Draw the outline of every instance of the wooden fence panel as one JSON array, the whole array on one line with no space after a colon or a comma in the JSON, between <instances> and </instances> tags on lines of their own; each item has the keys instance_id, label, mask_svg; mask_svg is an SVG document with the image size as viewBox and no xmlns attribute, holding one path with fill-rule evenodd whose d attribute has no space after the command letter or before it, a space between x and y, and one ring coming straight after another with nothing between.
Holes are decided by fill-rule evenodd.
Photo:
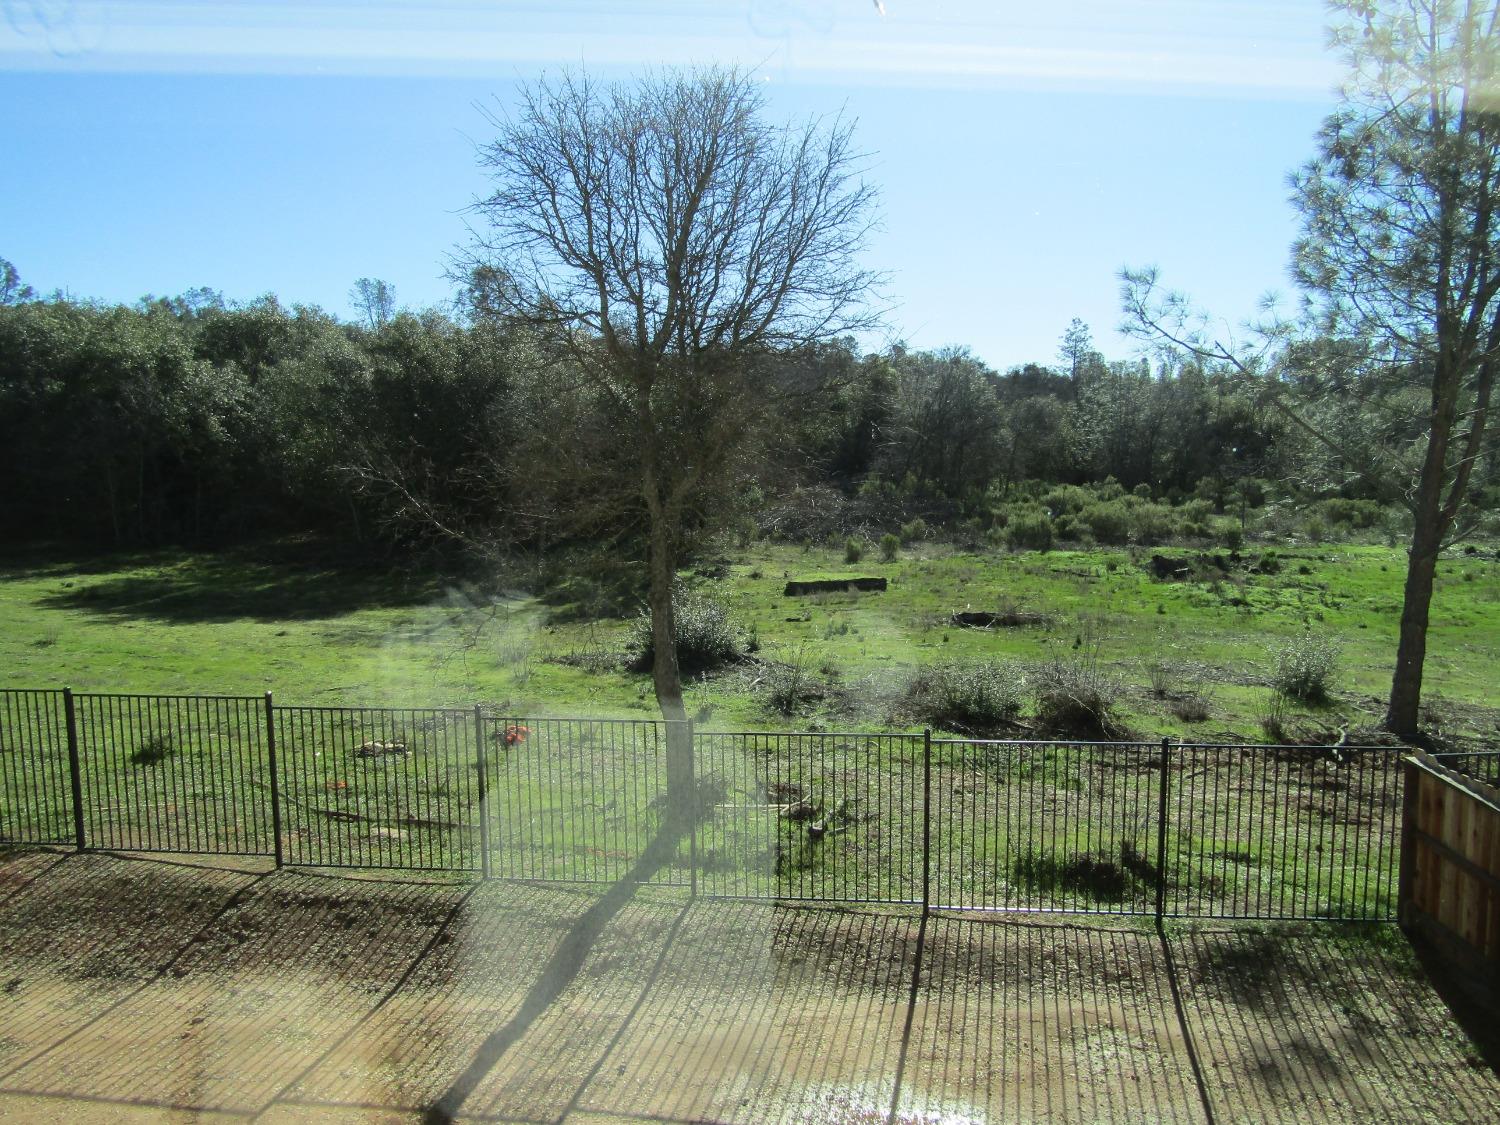
<instances>
[{"instance_id":1,"label":"wooden fence panel","mask_svg":"<svg viewBox=\"0 0 1500 1125\"><path fill-rule=\"evenodd\" d=\"M1456 979L1480 1001L1500 1012L1500 791L1455 771L1420 753L1407 759L1407 772L1400 916L1403 925L1428 939L1453 966Z\"/></svg>"}]
</instances>

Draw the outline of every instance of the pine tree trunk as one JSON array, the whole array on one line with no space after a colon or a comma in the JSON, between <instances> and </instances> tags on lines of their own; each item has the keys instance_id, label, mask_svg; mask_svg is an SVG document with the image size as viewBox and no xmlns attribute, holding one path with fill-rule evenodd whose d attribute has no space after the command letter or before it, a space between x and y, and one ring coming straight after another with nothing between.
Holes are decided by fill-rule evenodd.
<instances>
[{"instance_id":1,"label":"pine tree trunk","mask_svg":"<svg viewBox=\"0 0 1500 1125\"><path fill-rule=\"evenodd\" d=\"M1418 736L1420 707L1427 634L1440 540L1435 518L1422 521L1414 533L1410 550L1396 662L1386 724L1389 730L1408 742Z\"/></svg>"},{"instance_id":2,"label":"pine tree trunk","mask_svg":"<svg viewBox=\"0 0 1500 1125\"><path fill-rule=\"evenodd\" d=\"M1414 525L1409 555L1396 662L1386 722L1387 729L1409 742L1417 737L1430 605L1434 590L1436 566L1443 539L1450 525L1443 508L1443 491L1448 475L1447 463L1459 388L1459 375L1449 353L1444 349L1434 376L1430 432L1413 507Z\"/></svg>"}]
</instances>

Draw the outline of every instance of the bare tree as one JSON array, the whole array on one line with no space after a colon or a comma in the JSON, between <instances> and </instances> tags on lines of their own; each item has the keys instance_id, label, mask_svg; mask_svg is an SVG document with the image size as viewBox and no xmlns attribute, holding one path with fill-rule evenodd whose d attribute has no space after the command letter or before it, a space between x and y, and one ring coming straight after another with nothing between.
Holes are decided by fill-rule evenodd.
<instances>
[{"instance_id":1,"label":"bare tree","mask_svg":"<svg viewBox=\"0 0 1500 1125\"><path fill-rule=\"evenodd\" d=\"M349 294L352 306L363 316L367 327L377 331L390 321L395 311L395 288L384 280L362 277L356 281Z\"/></svg>"},{"instance_id":2,"label":"bare tree","mask_svg":"<svg viewBox=\"0 0 1500 1125\"><path fill-rule=\"evenodd\" d=\"M852 124L839 119L779 127L764 121L764 97L753 75L739 70L709 69L655 73L634 84L601 85L580 72L528 86L514 115L490 118L497 135L479 151L495 190L474 205L487 227L477 238L476 258L499 264L508 283L494 291L541 329L618 421L619 431L598 437L626 447L629 485L646 515L655 697L665 719L685 719L672 598L686 515L701 494L723 479L767 394L766 357L857 330L873 322L865 298L874 278L855 264L872 222L873 189L860 180L862 157L852 146ZM669 793L685 800L689 762L669 742Z\"/></svg>"}]
</instances>

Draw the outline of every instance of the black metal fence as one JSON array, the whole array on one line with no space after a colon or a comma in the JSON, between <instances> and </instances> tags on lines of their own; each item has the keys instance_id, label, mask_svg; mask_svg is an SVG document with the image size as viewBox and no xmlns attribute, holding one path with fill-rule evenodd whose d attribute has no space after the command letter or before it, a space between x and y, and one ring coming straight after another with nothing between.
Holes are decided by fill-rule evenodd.
<instances>
[{"instance_id":1,"label":"black metal fence","mask_svg":"<svg viewBox=\"0 0 1500 1125\"><path fill-rule=\"evenodd\" d=\"M694 818L673 859L651 867L652 882L684 885L705 896L909 904L940 909L1079 912L1239 918L1394 919L1403 778L1398 751L1386 748L995 741L934 738L921 734L707 733L685 726L692 753ZM0 691L0 841L97 849L263 855L289 865L455 871L526 880L612 882L629 877L662 824L666 800L668 724L650 721L537 719L458 709L283 707L266 697L233 698Z\"/></svg>"},{"instance_id":2,"label":"black metal fence","mask_svg":"<svg viewBox=\"0 0 1500 1125\"><path fill-rule=\"evenodd\" d=\"M489 850L489 874L504 878L557 881L612 882L626 878L657 830L665 800L667 723L646 721L482 717L481 724L488 801L481 817ZM652 881L688 885L692 880L690 847L673 866L655 875Z\"/></svg>"},{"instance_id":3,"label":"black metal fence","mask_svg":"<svg viewBox=\"0 0 1500 1125\"><path fill-rule=\"evenodd\" d=\"M922 903L926 870L924 764L927 742L921 734L715 733L697 735L694 745L700 809L694 842L700 893L732 897L891 903Z\"/></svg>"},{"instance_id":4,"label":"black metal fence","mask_svg":"<svg viewBox=\"0 0 1500 1125\"><path fill-rule=\"evenodd\" d=\"M482 787L478 717L473 710L294 707L268 706L264 722L274 734L282 861L293 865L474 871L482 866L477 814Z\"/></svg>"},{"instance_id":5,"label":"black metal fence","mask_svg":"<svg viewBox=\"0 0 1500 1125\"><path fill-rule=\"evenodd\" d=\"M64 696L72 757L78 762L83 838L94 849L214 854L270 854L274 845L267 736L262 699L108 694L68 695Z\"/></svg>"},{"instance_id":6,"label":"black metal fence","mask_svg":"<svg viewBox=\"0 0 1500 1125\"><path fill-rule=\"evenodd\" d=\"M12 690L0 692L0 841L33 844L69 843L77 838L72 816L76 805L72 783L76 764L70 768L65 712L65 694L61 691Z\"/></svg>"},{"instance_id":7,"label":"black metal fence","mask_svg":"<svg viewBox=\"0 0 1500 1125\"><path fill-rule=\"evenodd\" d=\"M1466 752L1439 752L1429 755L1437 762L1468 777L1492 786L1500 787L1500 751L1470 751Z\"/></svg>"}]
</instances>

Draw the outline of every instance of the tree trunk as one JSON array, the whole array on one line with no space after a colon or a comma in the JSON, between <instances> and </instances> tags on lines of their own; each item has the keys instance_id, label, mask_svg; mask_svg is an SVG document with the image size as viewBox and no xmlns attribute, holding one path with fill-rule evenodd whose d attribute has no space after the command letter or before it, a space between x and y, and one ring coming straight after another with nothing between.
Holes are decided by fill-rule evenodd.
<instances>
[{"instance_id":1,"label":"tree trunk","mask_svg":"<svg viewBox=\"0 0 1500 1125\"><path fill-rule=\"evenodd\" d=\"M1438 557L1448 525L1443 506L1443 488L1448 475L1447 462L1459 389L1459 373L1447 350L1439 356L1433 384L1431 427L1413 508L1414 524L1405 588L1396 663L1386 722L1388 730L1407 741L1417 738L1427 632Z\"/></svg>"},{"instance_id":2,"label":"tree trunk","mask_svg":"<svg viewBox=\"0 0 1500 1125\"><path fill-rule=\"evenodd\" d=\"M686 830L692 816L694 784L693 744L685 707L677 652L675 616L672 595L676 574L677 553L672 529L660 495L647 495L650 520L649 578L648 604L650 608L653 656L652 674L656 700L666 725L667 808L663 828L673 833ZM647 492L655 492L654 474L647 473Z\"/></svg>"},{"instance_id":3,"label":"tree trunk","mask_svg":"<svg viewBox=\"0 0 1500 1125\"><path fill-rule=\"evenodd\" d=\"M123 537L115 475L113 467L107 460L104 467L106 490L109 507L110 520L115 546L121 546Z\"/></svg>"},{"instance_id":4,"label":"tree trunk","mask_svg":"<svg viewBox=\"0 0 1500 1125\"><path fill-rule=\"evenodd\" d=\"M1386 728L1408 742L1417 738L1428 623L1441 535L1436 512L1420 514L1410 550L1396 662L1386 724Z\"/></svg>"}]
</instances>

